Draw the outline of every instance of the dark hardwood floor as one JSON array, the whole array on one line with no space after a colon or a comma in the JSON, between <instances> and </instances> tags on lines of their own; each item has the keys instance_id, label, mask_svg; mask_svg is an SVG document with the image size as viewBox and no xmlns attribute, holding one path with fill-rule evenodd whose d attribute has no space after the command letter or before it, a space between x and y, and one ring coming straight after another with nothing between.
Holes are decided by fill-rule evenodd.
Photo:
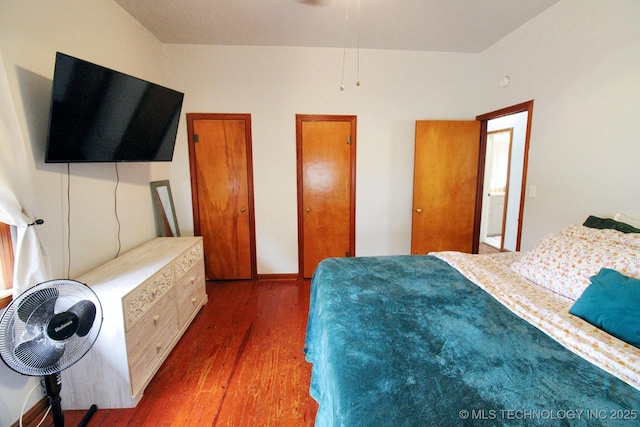
<instances>
[{"instance_id":1,"label":"dark hardwood floor","mask_svg":"<svg viewBox=\"0 0 640 427\"><path fill-rule=\"evenodd\" d=\"M303 348L309 301L309 282L281 281L238 281L234 282L210 282L207 286L209 300L146 389L144 396L135 409L98 409L88 426L313 426L317 405L309 395L311 365L304 360ZM76 425L85 413L81 411L64 411L66 425Z\"/></svg>"}]
</instances>

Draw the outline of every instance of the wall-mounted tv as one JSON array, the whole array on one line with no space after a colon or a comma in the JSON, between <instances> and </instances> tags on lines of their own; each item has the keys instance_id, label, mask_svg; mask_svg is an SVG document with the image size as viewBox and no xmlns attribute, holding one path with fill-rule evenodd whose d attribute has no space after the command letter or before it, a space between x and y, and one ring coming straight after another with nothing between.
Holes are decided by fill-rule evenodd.
<instances>
[{"instance_id":1,"label":"wall-mounted tv","mask_svg":"<svg viewBox=\"0 0 640 427\"><path fill-rule=\"evenodd\" d=\"M98 162L143 162L172 160L178 125L184 94L174 90L110 69L58 52L56 58L53 82L45 163Z\"/></svg>"}]
</instances>

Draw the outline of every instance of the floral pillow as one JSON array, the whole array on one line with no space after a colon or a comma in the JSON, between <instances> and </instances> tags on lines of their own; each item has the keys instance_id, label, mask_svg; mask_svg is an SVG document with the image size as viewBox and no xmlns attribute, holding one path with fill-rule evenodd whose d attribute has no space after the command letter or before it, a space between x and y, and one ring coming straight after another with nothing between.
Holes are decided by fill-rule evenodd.
<instances>
[{"instance_id":1,"label":"floral pillow","mask_svg":"<svg viewBox=\"0 0 640 427\"><path fill-rule=\"evenodd\" d=\"M570 226L559 233L551 235L543 239L533 248L522 256L517 262L513 263L511 268L517 273L539 285L573 300L577 300L590 283L590 277L595 275L603 268L609 268L631 277L640 278L640 240L622 238L618 235L629 236L615 230L607 230L593 229L581 226Z\"/></svg>"}]
</instances>

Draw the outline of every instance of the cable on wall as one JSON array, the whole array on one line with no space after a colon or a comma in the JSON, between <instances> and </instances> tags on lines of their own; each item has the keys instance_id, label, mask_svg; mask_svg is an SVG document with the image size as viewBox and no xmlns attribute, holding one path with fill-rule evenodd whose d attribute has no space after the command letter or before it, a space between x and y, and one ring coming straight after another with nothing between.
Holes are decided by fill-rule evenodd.
<instances>
[{"instance_id":1,"label":"cable on wall","mask_svg":"<svg viewBox=\"0 0 640 427\"><path fill-rule=\"evenodd\" d=\"M67 265L66 278L70 280L71 255L71 211L70 188L70 163L67 163Z\"/></svg>"},{"instance_id":2,"label":"cable on wall","mask_svg":"<svg viewBox=\"0 0 640 427\"><path fill-rule=\"evenodd\" d=\"M71 261L71 198L70 163L67 163L67 187L66 191L67 195L67 243L66 247L67 253L66 278L70 279ZM117 233L117 249L115 257L119 257L122 248L121 239L121 223L118 214L118 200L117 196L120 179L119 173L118 164L114 162L116 179L114 190L114 209ZM37 223L42 220L38 220Z\"/></svg>"},{"instance_id":3,"label":"cable on wall","mask_svg":"<svg viewBox=\"0 0 640 427\"><path fill-rule=\"evenodd\" d=\"M117 195L119 184L120 179L119 174L118 163L114 162L115 167L116 181L114 191L114 209L117 231L117 247L116 258L118 257L121 251L121 239L120 234L121 230L121 226L118 214L118 205L117 201L118 201Z\"/></svg>"}]
</instances>

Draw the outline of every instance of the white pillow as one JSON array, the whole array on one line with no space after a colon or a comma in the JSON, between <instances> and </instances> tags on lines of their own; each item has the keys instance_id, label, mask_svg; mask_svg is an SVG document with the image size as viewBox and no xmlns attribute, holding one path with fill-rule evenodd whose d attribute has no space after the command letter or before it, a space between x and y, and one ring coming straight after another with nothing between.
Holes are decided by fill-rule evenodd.
<instances>
[{"instance_id":1,"label":"white pillow","mask_svg":"<svg viewBox=\"0 0 640 427\"><path fill-rule=\"evenodd\" d=\"M632 218L624 214L618 213L614 216L614 220L625 223L632 226L636 228L640 228L640 219L638 219Z\"/></svg>"},{"instance_id":2,"label":"white pillow","mask_svg":"<svg viewBox=\"0 0 640 427\"><path fill-rule=\"evenodd\" d=\"M590 278L595 275L603 268L610 268L630 277L640 278L640 253L636 242L626 239L624 234L615 230L607 230L593 229L582 226L569 226L559 233L553 234L543 239L532 249L524 253L522 257L511 266L512 270L539 285L573 300L577 299L590 284Z\"/></svg>"}]
</instances>

